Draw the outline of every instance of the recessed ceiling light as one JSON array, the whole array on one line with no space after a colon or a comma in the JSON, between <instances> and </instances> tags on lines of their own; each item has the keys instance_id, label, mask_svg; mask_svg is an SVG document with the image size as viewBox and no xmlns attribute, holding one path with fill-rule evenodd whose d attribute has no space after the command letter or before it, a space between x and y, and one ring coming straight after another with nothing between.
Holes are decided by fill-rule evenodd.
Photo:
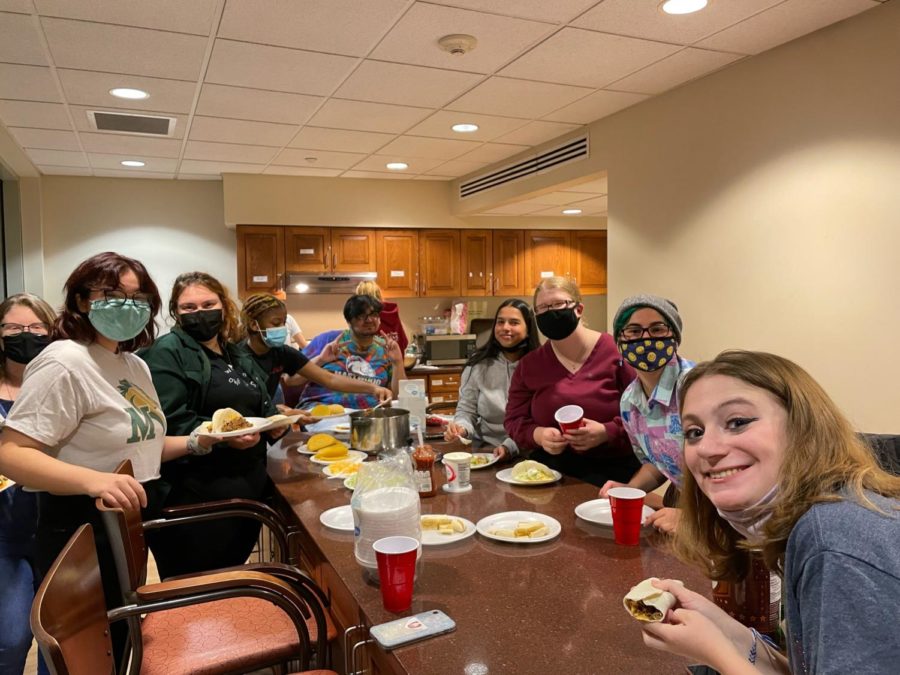
<instances>
[{"instance_id":1,"label":"recessed ceiling light","mask_svg":"<svg viewBox=\"0 0 900 675\"><path fill-rule=\"evenodd\" d=\"M141 100L149 97L149 93L145 91L133 88L126 88L114 88L108 91L110 94L116 97L125 99L136 100Z\"/></svg>"},{"instance_id":2,"label":"recessed ceiling light","mask_svg":"<svg viewBox=\"0 0 900 675\"><path fill-rule=\"evenodd\" d=\"M408 164L403 162L390 162L385 165L387 169L394 171L400 171L408 169Z\"/></svg>"},{"instance_id":3,"label":"recessed ceiling light","mask_svg":"<svg viewBox=\"0 0 900 675\"><path fill-rule=\"evenodd\" d=\"M459 124L455 124L451 127L454 132L463 133L471 133L476 131L479 129L478 125L469 123L463 123Z\"/></svg>"},{"instance_id":4,"label":"recessed ceiling light","mask_svg":"<svg viewBox=\"0 0 900 675\"><path fill-rule=\"evenodd\" d=\"M661 9L668 14L677 15L687 14L699 11L705 8L708 4L708 0L665 0L661 5Z\"/></svg>"},{"instance_id":5,"label":"recessed ceiling light","mask_svg":"<svg viewBox=\"0 0 900 675\"><path fill-rule=\"evenodd\" d=\"M120 162L121 165L128 167L144 167L146 162L135 160L125 160Z\"/></svg>"},{"instance_id":6,"label":"recessed ceiling light","mask_svg":"<svg viewBox=\"0 0 900 675\"><path fill-rule=\"evenodd\" d=\"M561 212L566 215L578 215L582 213L582 209L574 208L568 208L570 209L565 209Z\"/></svg>"}]
</instances>

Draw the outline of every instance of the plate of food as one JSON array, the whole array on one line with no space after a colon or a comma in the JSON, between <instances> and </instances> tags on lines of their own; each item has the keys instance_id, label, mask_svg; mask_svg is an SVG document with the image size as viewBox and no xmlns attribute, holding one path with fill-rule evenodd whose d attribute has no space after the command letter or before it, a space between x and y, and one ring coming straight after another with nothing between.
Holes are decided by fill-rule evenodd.
<instances>
[{"instance_id":1,"label":"plate of food","mask_svg":"<svg viewBox=\"0 0 900 675\"><path fill-rule=\"evenodd\" d=\"M355 457L351 457L346 459L333 462L323 467L323 473L330 478L346 478L352 475L356 475L363 460Z\"/></svg>"},{"instance_id":2,"label":"plate of food","mask_svg":"<svg viewBox=\"0 0 900 675\"><path fill-rule=\"evenodd\" d=\"M575 514L580 518L589 522L609 526L613 526L611 511L611 507L608 499L595 499L577 505L575 509ZM651 507L644 505L642 512L642 525L647 517L655 512Z\"/></svg>"},{"instance_id":3,"label":"plate of food","mask_svg":"<svg viewBox=\"0 0 900 675\"><path fill-rule=\"evenodd\" d=\"M339 404L317 404L307 409L304 409L303 412L317 421L341 417L353 412L353 409L349 409Z\"/></svg>"},{"instance_id":4,"label":"plate of food","mask_svg":"<svg viewBox=\"0 0 900 675\"><path fill-rule=\"evenodd\" d=\"M356 485L358 476L358 474L354 473L343 480L344 487L352 491L355 490Z\"/></svg>"},{"instance_id":5,"label":"plate of food","mask_svg":"<svg viewBox=\"0 0 900 675\"><path fill-rule=\"evenodd\" d=\"M310 461L315 464L326 466L341 461L353 460L360 463L369 456L365 452L354 450L347 450L345 453L339 456L322 456L321 451L310 457Z\"/></svg>"},{"instance_id":6,"label":"plate of food","mask_svg":"<svg viewBox=\"0 0 900 675\"><path fill-rule=\"evenodd\" d=\"M442 514L422 515L420 519L422 531L421 545L429 546L444 545L463 540L475 534L476 528L472 522L464 518Z\"/></svg>"},{"instance_id":7,"label":"plate of food","mask_svg":"<svg viewBox=\"0 0 900 675\"><path fill-rule=\"evenodd\" d=\"M561 525L556 519L540 513L525 511L508 511L487 516L478 521L476 528L481 535L497 541L528 544L548 541L558 536L561 531Z\"/></svg>"},{"instance_id":8,"label":"plate of food","mask_svg":"<svg viewBox=\"0 0 900 675\"><path fill-rule=\"evenodd\" d=\"M495 464L499 461L499 458L490 453L474 452L472 455L472 459L470 465L470 470L477 470L486 468Z\"/></svg>"},{"instance_id":9,"label":"plate of food","mask_svg":"<svg viewBox=\"0 0 900 675\"><path fill-rule=\"evenodd\" d=\"M253 417L245 417L232 408L218 409L214 414L211 421L202 423L197 429L198 434L202 436L212 436L220 438L228 438L257 433L272 428L269 418ZM280 416L289 419L285 416Z\"/></svg>"},{"instance_id":10,"label":"plate of food","mask_svg":"<svg viewBox=\"0 0 900 675\"><path fill-rule=\"evenodd\" d=\"M525 460L510 468L504 469L500 471L496 474L497 479L508 484L530 486L551 484L559 481L562 477L561 473L533 460Z\"/></svg>"},{"instance_id":11,"label":"plate of food","mask_svg":"<svg viewBox=\"0 0 900 675\"><path fill-rule=\"evenodd\" d=\"M331 430L335 433L340 434L349 434L351 430L351 426L350 423L341 422L333 425Z\"/></svg>"},{"instance_id":12,"label":"plate of food","mask_svg":"<svg viewBox=\"0 0 900 675\"><path fill-rule=\"evenodd\" d=\"M354 520L351 505L344 506L332 508L325 511L320 515L320 522L327 527L341 531L354 532Z\"/></svg>"},{"instance_id":13,"label":"plate of food","mask_svg":"<svg viewBox=\"0 0 900 675\"><path fill-rule=\"evenodd\" d=\"M11 487L16 483L5 476L0 475L0 493Z\"/></svg>"}]
</instances>

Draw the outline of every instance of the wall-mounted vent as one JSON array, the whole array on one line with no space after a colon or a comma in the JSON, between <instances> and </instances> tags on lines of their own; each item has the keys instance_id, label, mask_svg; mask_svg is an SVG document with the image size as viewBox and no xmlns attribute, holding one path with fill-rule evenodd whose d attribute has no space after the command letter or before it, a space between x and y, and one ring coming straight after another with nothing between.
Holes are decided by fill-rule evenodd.
<instances>
[{"instance_id":1,"label":"wall-mounted vent","mask_svg":"<svg viewBox=\"0 0 900 675\"><path fill-rule=\"evenodd\" d=\"M177 119L170 117L88 110L87 115L91 127L99 131L156 136L165 136L172 137Z\"/></svg>"},{"instance_id":2,"label":"wall-mounted vent","mask_svg":"<svg viewBox=\"0 0 900 675\"><path fill-rule=\"evenodd\" d=\"M565 164L587 158L589 154L588 136L584 135L577 138L571 139L560 145L535 156L509 165L466 181L459 185L459 198L465 198L496 187L531 176L543 173Z\"/></svg>"}]
</instances>

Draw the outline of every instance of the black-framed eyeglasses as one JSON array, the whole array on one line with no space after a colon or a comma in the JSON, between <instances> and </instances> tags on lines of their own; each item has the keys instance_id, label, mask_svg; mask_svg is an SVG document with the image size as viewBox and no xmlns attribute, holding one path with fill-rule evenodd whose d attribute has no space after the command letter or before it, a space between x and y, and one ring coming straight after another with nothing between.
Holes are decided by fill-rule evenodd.
<instances>
[{"instance_id":1,"label":"black-framed eyeglasses","mask_svg":"<svg viewBox=\"0 0 900 675\"><path fill-rule=\"evenodd\" d=\"M542 314L545 312L553 310L557 311L575 306L577 302L573 300L562 300L535 306L535 314Z\"/></svg>"},{"instance_id":2,"label":"black-framed eyeglasses","mask_svg":"<svg viewBox=\"0 0 900 675\"><path fill-rule=\"evenodd\" d=\"M104 299L110 304L114 306L121 306L125 304L128 299L132 300L134 304L141 303L151 305L152 296L148 294L139 292L130 295L119 289L95 289L104 294Z\"/></svg>"},{"instance_id":3,"label":"black-framed eyeglasses","mask_svg":"<svg viewBox=\"0 0 900 675\"><path fill-rule=\"evenodd\" d=\"M622 329L620 334L621 338L628 340L641 339L645 333L652 338L662 338L670 336L671 330L667 324L663 322L656 322L647 327L642 326L638 324L628 324Z\"/></svg>"},{"instance_id":4,"label":"black-framed eyeglasses","mask_svg":"<svg viewBox=\"0 0 900 675\"><path fill-rule=\"evenodd\" d=\"M42 322L25 325L14 323L4 323L0 324L0 332L5 336L13 336L18 335L24 332L28 332L32 334L45 335L49 335L49 329L48 325Z\"/></svg>"},{"instance_id":5,"label":"black-framed eyeglasses","mask_svg":"<svg viewBox=\"0 0 900 675\"><path fill-rule=\"evenodd\" d=\"M369 314L362 315L355 317L355 321L356 320L362 323L370 321L380 321L380 313L371 313Z\"/></svg>"}]
</instances>

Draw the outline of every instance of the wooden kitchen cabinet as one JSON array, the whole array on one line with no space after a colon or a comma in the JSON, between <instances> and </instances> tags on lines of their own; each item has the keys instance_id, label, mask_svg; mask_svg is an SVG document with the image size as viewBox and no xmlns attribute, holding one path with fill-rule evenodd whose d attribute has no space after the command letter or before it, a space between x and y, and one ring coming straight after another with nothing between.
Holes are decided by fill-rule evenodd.
<instances>
[{"instance_id":1,"label":"wooden kitchen cabinet","mask_svg":"<svg viewBox=\"0 0 900 675\"><path fill-rule=\"evenodd\" d=\"M323 227L286 227L285 232L285 268L286 272L319 273L324 273L329 270L330 229Z\"/></svg>"},{"instance_id":2,"label":"wooden kitchen cabinet","mask_svg":"<svg viewBox=\"0 0 900 675\"><path fill-rule=\"evenodd\" d=\"M493 295L492 283L492 236L490 230L461 230L460 262L461 274L461 292L462 296L481 297Z\"/></svg>"},{"instance_id":3,"label":"wooden kitchen cabinet","mask_svg":"<svg viewBox=\"0 0 900 675\"><path fill-rule=\"evenodd\" d=\"M543 278L554 276L571 276L571 233L566 230L526 230L525 235L525 280L528 287L533 289Z\"/></svg>"},{"instance_id":4,"label":"wooden kitchen cabinet","mask_svg":"<svg viewBox=\"0 0 900 675\"><path fill-rule=\"evenodd\" d=\"M238 296L244 298L254 293L272 293L281 287L284 271L284 228L277 226L264 226L238 225L236 229L237 238Z\"/></svg>"},{"instance_id":5,"label":"wooden kitchen cabinet","mask_svg":"<svg viewBox=\"0 0 900 675\"><path fill-rule=\"evenodd\" d=\"M572 276L583 294L607 294L607 233L604 229L594 231L572 231L572 245L571 249L572 261Z\"/></svg>"},{"instance_id":6,"label":"wooden kitchen cabinet","mask_svg":"<svg viewBox=\"0 0 900 675\"><path fill-rule=\"evenodd\" d=\"M529 295L536 284L527 284L525 273L525 238L523 230L494 230L492 238L492 257L493 295L506 297Z\"/></svg>"},{"instance_id":7,"label":"wooden kitchen cabinet","mask_svg":"<svg viewBox=\"0 0 900 675\"><path fill-rule=\"evenodd\" d=\"M331 270L335 272L371 272L376 270L376 239L375 234L372 230L360 228L332 228L330 244L331 250Z\"/></svg>"},{"instance_id":8,"label":"wooden kitchen cabinet","mask_svg":"<svg viewBox=\"0 0 900 675\"><path fill-rule=\"evenodd\" d=\"M426 297L438 297L459 296L461 291L460 286L460 230L434 230L426 229L419 232L420 277L419 296Z\"/></svg>"},{"instance_id":9,"label":"wooden kitchen cabinet","mask_svg":"<svg viewBox=\"0 0 900 675\"><path fill-rule=\"evenodd\" d=\"M360 228L292 227L286 228L285 271L318 274L353 272L370 272L376 270L376 244L374 231Z\"/></svg>"},{"instance_id":10,"label":"wooden kitchen cabinet","mask_svg":"<svg viewBox=\"0 0 900 675\"><path fill-rule=\"evenodd\" d=\"M377 281L386 297L392 299L400 297L416 297L419 293L419 252L418 239L419 235L417 230L376 230L376 263Z\"/></svg>"},{"instance_id":11,"label":"wooden kitchen cabinet","mask_svg":"<svg viewBox=\"0 0 900 675\"><path fill-rule=\"evenodd\" d=\"M532 289L526 288L524 270L524 232L520 230L462 230L461 251L460 255L462 274L461 295L474 297L526 295Z\"/></svg>"},{"instance_id":12,"label":"wooden kitchen cabinet","mask_svg":"<svg viewBox=\"0 0 900 675\"><path fill-rule=\"evenodd\" d=\"M461 380L461 372L459 373L429 374L427 385L427 394L430 403L454 402L459 400L459 391Z\"/></svg>"}]
</instances>

